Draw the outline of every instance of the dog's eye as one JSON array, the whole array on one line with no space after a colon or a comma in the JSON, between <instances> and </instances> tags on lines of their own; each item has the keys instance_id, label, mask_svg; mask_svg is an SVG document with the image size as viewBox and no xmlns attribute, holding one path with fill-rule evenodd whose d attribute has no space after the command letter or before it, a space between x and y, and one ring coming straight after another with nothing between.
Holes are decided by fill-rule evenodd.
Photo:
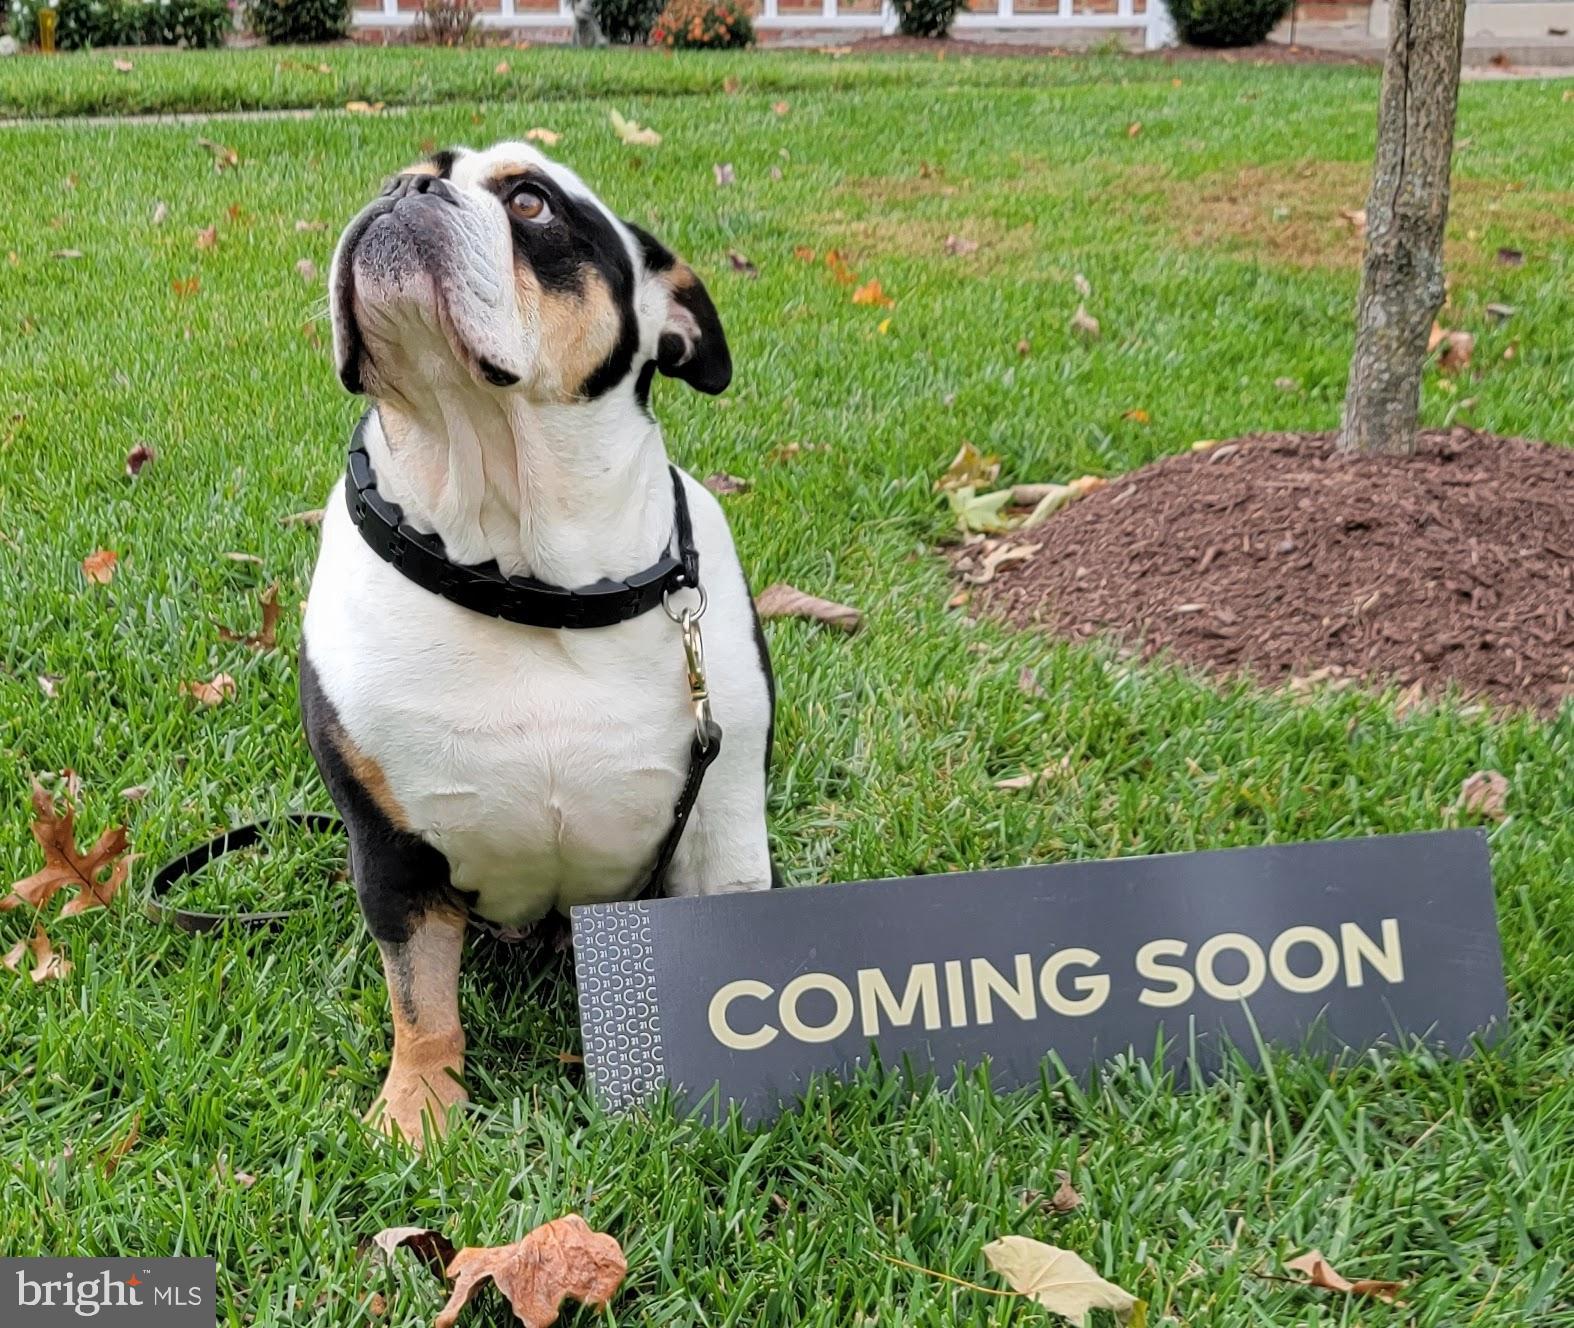
<instances>
[{"instance_id":1,"label":"dog's eye","mask_svg":"<svg viewBox=\"0 0 1574 1328\"><path fill-rule=\"evenodd\" d=\"M553 218L549 205L541 195L528 187L520 187L509 197L507 205L511 214L519 220L540 224L544 224Z\"/></svg>"}]
</instances>

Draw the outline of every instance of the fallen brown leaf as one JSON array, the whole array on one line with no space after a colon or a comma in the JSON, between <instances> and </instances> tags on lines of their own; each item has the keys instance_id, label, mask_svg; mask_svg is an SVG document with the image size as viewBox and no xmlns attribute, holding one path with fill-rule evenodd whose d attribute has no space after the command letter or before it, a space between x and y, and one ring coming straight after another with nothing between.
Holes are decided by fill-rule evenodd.
<instances>
[{"instance_id":1,"label":"fallen brown leaf","mask_svg":"<svg viewBox=\"0 0 1574 1328\"><path fill-rule=\"evenodd\" d=\"M1438 354L1437 361L1439 371L1448 375L1453 375L1469 367L1473 354L1475 339L1473 335L1465 331L1450 330L1443 333L1441 349Z\"/></svg>"},{"instance_id":2,"label":"fallen brown leaf","mask_svg":"<svg viewBox=\"0 0 1574 1328\"><path fill-rule=\"evenodd\" d=\"M748 257L737 250L733 249L727 252L729 263L734 271L750 278L757 278L759 274L758 268Z\"/></svg>"},{"instance_id":3,"label":"fallen brown leaf","mask_svg":"<svg viewBox=\"0 0 1574 1328\"><path fill-rule=\"evenodd\" d=\"M979 242L956 234L947 235L944 245L944 249L947 254L954 256L963 256L977 251L979 247Z\"/></svg>"},{"instance_id":4,"label":"fallen brown leaf","mask_svg":"<svg viewBox=\"0 0 1574 1328\"><path fill-rule=\"evenodd\" d=\"M490 1279L507 1300L519 1321L528 1328L546 1328L556 1321L562 1301L570 1296L593 1308L606 1307L627 1273L627 1261L617 1241L606 1234L593 1232L579 1215L569 1214L535 1229L517 1243L499 1247L468 1247L456 1254L447 1266L454 1283L453 1295L434 1321L434 1328L454 1328L461 1311L481 1284Z\"/></svg>"},{"instance_id":5,"label":"fallen brown leaf","mask_svg":"<svg viewBox=\"0 0 1574 1328\"><path fill-rule=\"evenodd\" d=\"M240 633L220 624L218 634L222 640L240 643L259 651L272 650L276 645L276 628L280 613L278 601L279 584L276 580L260 593L261 625L258 631L250 633Z\"/></svg>"},{"instance_id":6,"label":"fallen brown leaf","mask_svg":"<svg viewBox=\"0 0 1574 1328\"><path fill-rule=\"evenodd\" d=\"M187 298L197 293L200 288L200 279L194 275L186 278L172 280L172 290L180 297Z\"/></svg>"},{"instance_id":7,"label":"fallen brown leaf","mask_svg":"<svg viewBox=\"0 0 1574 1328\"><path fill-rule=\"evenodd\" d=\"M1368 223L1366 209L1340 209L1339 216L1349 224L1356 236L1364 236L1367 230Z\"/></svg>"},{"instance_id":8,"label":"fallen brown leaf","mask_svg":"<svg viewBox=\"0 0 1574 1328\"><path fill-rule=\"evenodd\" d=\"M91 582L99 584L108 584L113 579L119 555L115 550L99 549L82 559L81 568L85 577Z\"/></svg>"},{"instance_id":9,"label":"fallen brown leaf","mask_svg":"<svg viewBox=\"0 0 1574 1328\"><path fill-rule=\"evenodd\" d=\"M1058 1213L1070 1212L1081 1206L1083 1200L1079 1192L1071 1185L1069 1172L1057 1171L1056 1176L1058 1183L1057 1189L1048 1201L1048 1207Z\"/></svg>"},{"instance_id":10,"label":"fallen brown leaf","mask_svg":"<svg viewBox=\"0 0 1574 1328\"><path fill-rule=\"evenodd\" d=\"M128 477L135 478L139 476L144 467L156 459L156 452L151 446L144 442L139 442L128 452L125 462L125 470Z\"/></svg>"},{"instance_id":11,"label":"fallen brown leaf","mask_svg":"<svg viewBox=\"0 0 1574 1328\"><path fill-rule=\"evenodd\" d=\"M812 263L816 261L817 257L816 251L811 247L800 245L796 245L793 250L794 257L799 261L808 263Z\"/></svg>"},{"instance_id":12,"label":"fallen brown leaf","mask_svg":"<svg viewBox=\"0 0 1574 1328\"><path fill-rule=\"evenodd\" d=\"M1522 250L1505 246L1498 249L1496 255L1496 261L1502 266L1522 266L1525 260L1525 256Z\"/></svg>"},{"instance_id":13,"label":"fallen brown leaf","mask_svg":"<svg viewBox=\"0 0 1574 1328\"><path fill-rule=\"evenodd\" d=\"M781 100L772 103L771 111L778 116L784 116L788 114L790 110L790 105L786 100Z\"/></svg>"},{"instance_id":14,"label":"fallen brown leaf","mask_svg":"<svg viewBox=\"0 0 1574 1328\"><path fill-rule=\"evenodd\" d=\"M1025 695L1032 697L1041 697L1045 695L1045 691L1035 672L1031 667L1023 665L1019 671L1017 680L1018 689Z\"/></svg>"},{"instance_id":15,"label":"fallen brown leaf","mask_svg":"<svg viewBox=\"0 0 1574 1328\"><path fill-rule=\"evenodd\" d=\"M199 230L196 235L195 246L199 251L209 251L215 249L218 244L216 226L212 225Z\"/></svg>"},{"instance_id":16,"label":"fallen brown leaf","mask_svg":"<svg viewBox=\"0 0 1574 1328\"><path fill-rule=\"evenodd\" d=\"M12 885L10 894L0 899L0 912L27 905L41 910L62 887L77 891L62 910L62 916L76 915L109 904L128 874L130 862L124 855L128 846L125 828L117 825L105 830L86 855L77 850L74 827L75 808L68 803L62 814L46 788L34 781L32 799L35 815L30 830L44 854L44 867Z\"/></svg>"},{"instance_id":17,"label":"fallen brown leaf","mask_svg":"<svg viewBox=\"0 0 1574 1328\"><path fill-rule=\"evenodd\" d=\"M314 220L298 219L294 224L294 230L298 233L314 233L326 230L327 222L320 220Z\"/></svg>"},{"instance_id":18,"label":"fallen brown leaf","mask_svg":"<svg viewBox=\"0 0 1574 1328\"><path fill-rule=\"evenodd\" d=\"M179 683L179 693L184 696L188 696L202 705L210 707L217 706L234 696L236 691L236 683L232 676L225 673L218 673L210 682L196 681Z\"/></svg>"},{"instance_id":19,"label":"fallen brown leaf","mask_svg":"<svg viewBox=\"0 0 1574 1328\"><path fill-rule=\"evenodd\" d=\"M320 525L325 513L325 509L309 509L285 515L279 518L280 525L296 525L315 526Z\"/></svg>"},{"instance_id":20,"label":"fallen brown leaf","mask_svg":"<svg viewBox=\"0 0 1574 1328\"><path fill-rule=\"evenodd\" d=\"M84 257L83 251L76 249L66 248L52 251L51 257L58 260L67 261L75 260Z\"/></svg>"},{"instance_id":21,"label":"fallen brown leaf","mask_svg":"<svg viewBox=\"0 0 1574 1328\"><path fill-rule=\"evenodd\" d=\"M1129 138L1135 138L1141 134L1143 127L1142 122L1135 121L1128 124L1126 132Z\"/></svg>"},{"instance_id":22,"label":"fallen brown leaf","mask_svg":"<svg viewBox=\"0 0 1574 1328\"><path fill-rule=\"evenodd\" d=\"M735 172L732 163L717 163L712 165L715 182L718 187L728 187L735 183Z\"/></svg>"},{"instance_id":23,"label":"fallen brown leaf","mask_svg":"<svg viewBox=\"0 0 1574 1328\"><path fill-rule=\"evenodd\" d=\"M302 281L308 284L314 284L318 278L318 270L315 264L311 259L304 258L297 261L295 265L295 271Z\"/></svg>"},{"instance_id":24,"label":"fallen brown leaf","mask_svg":"<svg viewBox=\"0 0 1574 1328\"><path fill-rule=\"evenodd\" d=\"M353 100L346 103L344 108L346 112L357 115L374 116L380 115L386 104L382 102L369 102L362 100Z\"/></svg>"},{"instance_id":25,"label":"fallen brown leaf","mask_svg":"<svg viewBox=\"0 0 1574 1328\"><path fill-rule=\"evenodd\" d=\"M510 67L507 61L501 61L494 67L494 73L498 75L507 75L510 71Z\"/></svg>"},{"instance_id":26,"label":"fallen brown leaf","mask_svg":"<svg viewBox=\"0 0 1574 1328\"><path fill-rule=\"evenodd\" d=\"M1285 1269L1305 1275L1309 1286L1359 1297L1369 1297L1387 1304L1395 1304L1404 1284L1400 1282L1365 1279L1351 1282L1338 1273L1318 1250L1313 1250L1286 1262Z\"/></svg>"},{"instance_id":27,"label":"fallen brown leaf","mask_svg":"<svg viewBox=\"0 0 1574 1328\"><path fill-rule=\"evenodd\" d=\"M850 633L857 630L861 622L861 614L854 608L808 594L786 583L775 583L756 596L755 605L760 618L796 617L808 619L839 628Z\"/></svg>"},{"instance_id":28,"label":"fallen brown leaf","mask_svg":"<svg viewBox=\"0 0 1574 1328\"><path fill-rule=\"evenodd\" d=\"M0 960L0 966L17 973L30 955L34 963L29 975L35 984L50 980L64 979L73 966L60 954L54 950L52 942L40 923L28 939L18 941Z\"/></svg>"},{"instance_id":29,"label":"fallen brown leaf","mask_svg":"<svg viewBox=\"0 0 1574 1328\"><path fill-rule=\"evenodd\" d=\"M37 678L37 682L45 697L53 700L57 695L60 678L56 675L46 674L39 674Z\"/></svg>"},{"instance_id":30,"label":"fallen brown leaf","mask_svg":"<svg viewBox=\"0 0 1574 1328\"><path fill-rule=\"evenodd\" d=\"M123 73L129 73L134 69L134 65L131 61L117 58L113 60L112 64L114 69L118 72Z\"/></svg>"},{"instance_id":31,"label":"fallen brown leaf","mask_svg":"<svg viewBox=\"0 0 1574 1328\"><path fill-rule=\"evenodd\" d=\"M857 305L890 308L895 306L895 300L885 295L880 280L874 279L855 289L852 296L852 302Z\"/></svg>"},{"instance_id":32,"label":"fallen brown leaf","mask_svg":"<svg viewBox=\"0 0 1574 1328\"><path fill-rule=\"evenodd\" d=\"M712 493L722 496L747 492L751 486L749 480L723 472L714 472L706 477L703 483Z\"/></svg>"},{"instance_id":33,"label":"fallen brown leaf","mask_svg":"<svg viewBox=\"0 0 1574 1328\"><path fill-rule=\"evenodd\" d=\"M1507 778L1496 770L1488 769L1475 771L1462 782L1455 809L1460 812L1482 816L1501 821L1507 816L1506 803L1510 788Z\"/></svg>"},{"instance_id":34,"label":"fallen brown leaf","mask_svg":"<svg viewBox=\"0 0 1574 1328\"><path fill-rule=\"evenodd\" d=\"M445 1278L449 1264L457 1254L454 1245L440 1232L425 1228L408 1226L383 1229L372 1237L371 1244L380 1254L383 1263L390 1262L395 1252L401 1248L408 1248L437 1276Z\"/></svg>"},{"instance_id":35,"label":"fallen brown leaf","mask_svg":"<svg viewBox=\"0 0 1574 1328\"><path fill-rule=\"evenodd\" d=\"M850 268L838 250L832 249L825 254L825 264L837 282L844 285L854 285L858 280L858 274Z\"/></svg>"},{"instance_id":36,"label":"fallen brown leaf","mask_svg":"<svg viewBox=\"0 0 1574 1328\"><path fill-rule=\"evenodd\" d=\"M1071 320L1070 325L1072 331L1087 340L1092 341L1098 340L1101 335L1101 326L1098 319L1089 314L1084 305L1079 305Z\"/></svg>"}]
</instances>

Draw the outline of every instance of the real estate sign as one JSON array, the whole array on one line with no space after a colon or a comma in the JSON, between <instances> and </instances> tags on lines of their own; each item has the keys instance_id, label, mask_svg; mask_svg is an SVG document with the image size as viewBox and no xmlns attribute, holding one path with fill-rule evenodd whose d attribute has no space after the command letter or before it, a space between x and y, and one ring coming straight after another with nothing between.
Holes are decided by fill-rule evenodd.
<instances>
[{"instance_id":1,"label":"real estate sign","mask_svg":"<svg viewBox=\"0 0 1574 1328\"><path fill-rule=\"evenodd\" d=\"M588 906L572 910L586 1070L599 1099L610 1109L628 1108L669 1085L687 1103L736 1104L753 1119L791 1103L816 1072L846 1076L875 1057L888 1066L907 1063L949 1079L958 1068L990 1062L992 1083L1001 1090L1035 1081L1051 1055L1077 1075L1122 1052L1163 1055L1180 1069L1215 1070L1231 1046L1253 1059L1259 1041L1317 1054L1418 1040L1456 1054L1504 1029L1506 1000L1487 845L1476 831L1450 831L897 879L764 893Z\"/></svg>"}]
</instances>

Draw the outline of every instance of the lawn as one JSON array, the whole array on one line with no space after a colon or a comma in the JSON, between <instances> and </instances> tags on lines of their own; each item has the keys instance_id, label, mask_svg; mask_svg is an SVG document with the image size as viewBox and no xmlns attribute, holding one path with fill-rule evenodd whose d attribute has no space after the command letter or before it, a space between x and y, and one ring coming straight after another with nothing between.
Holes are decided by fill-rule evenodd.
<instances>
[{"instance_id":1,"label":"lawn","mask_svg":"<svg viewBox=\"0 0 1574 1328\"><path fill-rule=\"evenodd\" d=\"M930 486L964 438L1001 455L1013 480L1116 473L1208 437L1335 424L1350 347L1357 247L1339 209L1360 207L1378 84L1372 71L1126 59L843 61L807 54L708 61L540 50L460 55L331 50L287 57L344 71L307 77L270 53L154 58L116 76L106 55L0 63L0 108L28 113L423 100L380 116L0 128L0 836L0 880L35 869L26 795L34 772L79 773L84 838L123 818L140 857L129 894L144 890L151 866L225 825L326 802L298 728L294 657L316 532L280 518L322 504L358 409L331 375L322 279L337 229L390 172L435 144L488 142L541 124L563 134L556 154L698 267L728 326L738 375L721 400L658 387L655 404L678 462L754 482L725 503L754 584L785 580L865 611L856 637L789 621L768 630L782 685L771 815L774 850L792 884L1440 827L1468 774L1494 767L1511 780L1510 818L1490 827L1515 1030L1503 1047L1463 1063L1375 1056L1332 1072L1287 1060L1183 1096L1139 1065L998 1098L979 1080L944 1093L889 1080L832 1087L766 1130L599 1116L581 1083L568 967L477 945L462 987L474 1111L424 1160L387 1149L359 1126L388 1060L387 994L349 891L306 845L228 871L208 896L305 907L279 934L189 937L146 921L134 901L49 925L75 970L42 986L0 971L0 1252L216 1255L223 1324L355 1325L381 1291L390 1325L427 1325L442 1297L423 1272L374 1273L356 1243L387 1224L437 1225L461 1243L499 1243L569 1209L624 1241L632 1272L607 1321L647 1325L1037 1324L1045 1312L892 1265L883 1255L991 1285L980 1247L1011 1231L1070 1247L1153 1305L1150 1321L1198 1325L1552 1325L1574 1321L1574 792L1570 709L1550 723L1450 703L1399 713L1390 695L1268 695L969 620L932 551L947 524ZM1477 332L1476 372L1458 384L1428 376L1424 416L1568 443L1574 436L1574 211L1566 167L1574 110L1558 84L1466 87L1449 324ZM1408 1281L1404 1309L1328 1298L1283 1281L1282 1261L1315 1245L1346 1274ZM254 627L259 589L281 582L280 650L259 654L220 639L215 624ZM832 246L896 305L856 306L822 260ZM1085 1203L1062 1217L1021 1199L1067 1170ZM607 128L613 106L665 135L655 150L624 148ZM178 686L225 671L238 685L223 705L196 708ZM1088 345L1070 331L1080 272L1104 335ZM1025 793L994 784L1064 757L1070 771ZM110 584L86 583L79 562L100 547L120 553ZM28 933L26 910L0 916L0 950ZM123 461L143 441L158 454L133 482ZM221 171L200 136L239 156Z\"/></svg>"}]
</instances>

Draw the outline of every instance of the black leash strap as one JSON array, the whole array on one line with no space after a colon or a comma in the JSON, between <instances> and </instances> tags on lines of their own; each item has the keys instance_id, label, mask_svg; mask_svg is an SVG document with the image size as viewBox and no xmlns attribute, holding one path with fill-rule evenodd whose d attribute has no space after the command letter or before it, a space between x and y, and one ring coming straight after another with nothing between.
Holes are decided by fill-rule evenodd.
<instances>
[{"instance_id":1,"label":"black leash strap","mask_svg":"<svg viewBox=\"0 0 1574 1328\"><path fill-rule=\"evenodd\" d=\"M343 832L343 824L337 816L315 813L293 813L227 831L164 865L153 878L145 908L147 915L156 922L168 922L189 933L207 933L227 924L250 928L276 927L300 910L228 913L216 913L169 907L163 901L176 881L199 872L219 856L258 845L270 829L285 824L301 826L316 833Z\"/></svg>"}]
</instances>

